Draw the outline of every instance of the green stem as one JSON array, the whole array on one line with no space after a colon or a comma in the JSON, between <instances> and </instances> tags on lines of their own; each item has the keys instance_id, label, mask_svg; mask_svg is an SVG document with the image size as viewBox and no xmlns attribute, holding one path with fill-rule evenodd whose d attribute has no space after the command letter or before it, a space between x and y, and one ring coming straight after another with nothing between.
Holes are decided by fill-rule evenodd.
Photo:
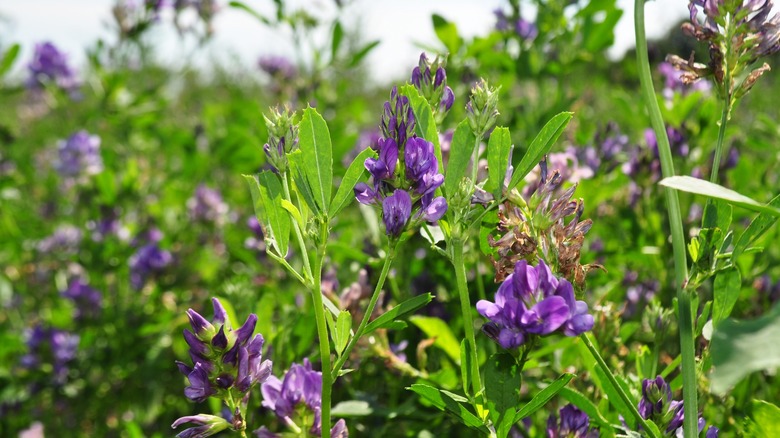
<instances>
[{"instance_id":1,"label":"green stem","mask_svg":"<svg viewBox=\"0 0 780 438\"><path fill-rule=\"evenodd\" d=\"M456 274L456 280L464 327L469 354L471 355L472 371L471 369L473 395L482 393L482 385L480 376L472 313L472 307L466 279L466 273L463 255L464 245L464 241L458 238L451 240L453 251L452 263ZM464 388L467 392L469 388Z\"/></svg>"},{"instance_id":2,"label":"green stem","mask_svg":"<svg viewBox=\"0 0 780 438\"><path fill-rule=\"evenodd\" d=\"M481 143L482 138L485 133L476 136L476 138L473 153L472 179L472 189L477 183L478 171L479 151L479 147Z\"/></svg>"},{"instance_id":3,"label":"green stem","mask_svg":"<svg viewBox=\"0 0 780 438\"><path fill-rule=\"evenodd\" d=\"M718 175L724 144L725 130L729 115L730 109L730 96L727 96L724 100L718 135L712 169L711 168L710 182L717 183L718 181Z\"/></svg>"},{"instance_id":4,"label":"green stem","mask_svg":"<svg viewBox=\"0 0 780 438\"><path fill-rule=\"evenodd\" d=\"M642 417L639 412L636 405L634 404L620 385L611 370L590 340L586 333L584 333L579 336L594 358L621 399L631 412L637 422L643 429L647 433L653 438L661 438L656 435L655 430L650 428L647 423Z\"/></svg>"},{"instance_id":5,"label":"green stem","mask_svg":"<svg viewBox=\"0 0 780 438\"><path fill-rule=\"evenodd\" d=\"M322 430L329 431L330 427L331 394L333 380L329 372L331 366L330 359L330 344L321 289L321 276L328 235L327 220L322 220L323 225L320 235L321 243L315 256L315 266L313 271L310 263L309 256L303 236L297 221L292 219L293 228L298 242L306 273L312 281L310 290L311 294L319 343L323 378L322 379L322 394L321 417ZM284 195L287 201L292 202L288 181L288 176L285 172L282 176Z\"/></svg>"},{"instance_id":6,"label":"green stem","mask_svg":"<svg viewBox=\"0 0 780 438\"><path fill-rule=\"evenodd\" d=\"M364 333L378 300L380 293L385 282L391 265L396 255L397 243L392 241L388 248L388 253L385 259L379 279L371 297L369 304L361 321L352 338L341 355L334 364L331 377L334 381L338 377L341 369L357 343Z\"/></svg>"},{"instance_id":7,"label":"green stem","mask_svg":"<svg viewBox=\"0 0 780 438\"><path fill-rule=\"evenodd\" d=\"M677 192L667 187L665 191L672 238L678 305L678 315L682 364L684 410L689 413L684 420L684 438L695 438L698 434L698 403L694 337L690 294L684 288L688 272L687 259L680 207ZM648 57L644 15L644 0L635 0L635 17L636 49L640 81L644 98L648 106L648 110L652 125L656 135L663 176L669 177L674 175L674 167L668 138L653 86Z\"/></svg>"}]
</instances>

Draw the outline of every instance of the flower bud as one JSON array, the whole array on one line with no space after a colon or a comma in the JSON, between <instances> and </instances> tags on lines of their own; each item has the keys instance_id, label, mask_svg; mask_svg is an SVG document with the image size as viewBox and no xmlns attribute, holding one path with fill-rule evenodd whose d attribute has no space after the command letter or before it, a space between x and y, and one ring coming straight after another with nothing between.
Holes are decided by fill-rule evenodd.
<instances>
[{"instance_id":1,"label":"flower bud","mask_svg":"<svg viewBox=\"0 0 780 438\"><path fill-rule=\"evenodd\" d=\"M469 126L478 138L480 138L494 127L499 114L498 109L498 92L499 88L491 88L485 80L481 79L472 89L470 99L466 107Z\"/></svg>"}]
</instances>

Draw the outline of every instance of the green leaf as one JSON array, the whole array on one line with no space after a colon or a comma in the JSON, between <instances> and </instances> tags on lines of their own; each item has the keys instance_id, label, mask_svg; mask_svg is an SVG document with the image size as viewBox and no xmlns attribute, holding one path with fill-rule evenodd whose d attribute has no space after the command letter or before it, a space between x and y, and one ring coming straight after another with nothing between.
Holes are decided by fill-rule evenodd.
<instances>
[{"instance_id":1,"label":"green leaf","mask_svg":"<svg viewBox=\"0 0 780 438\"><path fill-rule=\"evenodd\" d=\"M573 112L563 112L558 114L548 121L532 142L512 176L507 190L511 190L516 187L519 183L542 159L551 149L553 145L562 134L564 130L573 116Z\"/></svg>"},{"instance_id":2,"label":"green leaf","mask_svg":"<svg viewBox=\"0 0 780 438\"><path fill-rule=\"evenodd\" d=\"M20 44L14 44L8 48L3 55L2 59L0 59L0 77L2 77L10 70L19 54L20 50Z\"/></svg>"},{"instance_id":3,"label":"green leaf","mask_svg":"<svg viewBox=\"0 0 780 438\"><path fill-rule=\"evenodd\" d=\"M352 326L352 318L349 312L343 309L339 314L336 321L334 346L338 355L340 356L346 347L350 337L350 333Z\"/></svg>"},{"instance_id":4,"label":"green leaf","mask_svg":"<svg viewBox=\"0 0 780 438\"><path fill-rule=\"evenodd\" d=\"M457 53L462 44L462 40L458 34L457 26L453 23L448 21L438 14L433 14L432 19L434 30L437 36L451 54Z\"/></svg>"},{"instance_id":5,"label":"green leaf","mask_svg":"<svg viewBox=\"0 0 780 438\"><path fill-rule=\"evenodd\" d=\"M758 319L746 321L739 321L731 319L726 319L714 330L710 347L713 367L711 378L713 392L720 395L725 395L728 390L749 374L756 371L774 369L780 366L780 349L776 346L780 337L780 305L776 305L769 313Z\"/></svg>"},{"instance_id":6,"label":"green leaf","mask_svg":"<svg viewBox=\"0 0 780 438\"><path fill-rule=\"evenodd\" d=\"M358 65L363 59L366 56L377 46L380 44L380 40L374 40L376 41L369 42L358 51L354 54L349 64L349 67L354 67Z\"/></svg>"},{"instance_id":7,"label":"green leaf","mask_svg":"<svg viewBox=\"0 0 780 438\"><path fill-rule=\"evenodd\" d=\"M376 153L370 148L366 148L356 157L350 165L341 181L337 191L333 199L330 204L330 216L334 217L355 198L353 190L355 186L363 177L366 173L364 165L366 158L372 157L376 157Z\"/></svg>"},{"instance_id":8,"label":"green leaf","mask_svg":"<svg viewBox=\"0 0 780 438\"><path fill-rule=\"evenodd\" d=\"M509 164L510 153L512 148L510 133L509 129L505 127L497 127L491 134L489 141L487 153L489 177L483 188L488 192L498 195L502 193L506 174Z\"/></svg>"},{"instance_id":9,"label":"green leaf","mask_svg":"<svg viewBox=\"0 0 780 438\"><path fill-rule=\"evenodd\" d=\"M313 108L309 107L304 110L299 127L299 143L305 167L303 171L311 187L314 199L321 211L327 214L330 201L333 181L333 164L331 139L327 124L320 114Z\"/></svg>"},{"instance_id":10,"label":"green leaf","mask_svg":"<svg viewBox=\"0 0 780 438\"><path fill-rule=\"evenodd\" d=\"M271 25L272 24L270 20L243 2L237 1L231 1L227 4L231 7L242 10L248 13L263 23L267 25Z\"/></svg>"},{"instance_id":11,"label":"green leaf","mask_svg":"<svg viewBox=\"0 0 780 438\"><path fill-rule=\"evenodd\" d=\"M487 398L487 405L491 420L496 424L502 423L504 417L508 415L514 418L520 399L520 389L522 380L520 367L514 357L508 353L500 352L490 356L485 365L485 394Z\"/></svg>"},{"instance_id":12,"label":"green leaf","mask_svg":"<svg viewBox=\"0 0 780 438\"><path fill-rule=\"evenodd\" d=\"M461 422L467 426L481 431L487 433L487 429L481 420L465 406L448 394L441 391L431 386L423 384L412 384L408 389L416 393L439 409L450 413L456 416Z\"/></svg>"},{"instance_id":13,"label":"green leaf","mask_svg":"<svg viewBox=\"0 0 780 438\"><path fill-rule=\"evenodd\" d=\"M735 267L727 270L719 272L715 278L714 283L713 322L713 326L717 327L721 321L725 320L730 314L739 297L741 286L741 277L739 272Z\"/></svg>"},{"instance_id":14,"label":"green leaf","mask_svg":"<svg viewBox=\"0 0 780 438\"><path fill-rule=\"evenodd\" d=\"M369 403L365 401L357 400L341 401L332 408L331 413L333 416L342 417L356 417L369 416L374 412Z\"/></svg>"},{"instance_id":15,"label":"green leaf","mask_svg":"<svg viewBox=\"0 0 780 438\"><path fill-rule=\"evenodd\" d=\"M340 22L336 21L332 34L331 47L331 60L335 60L337 58L338 50L341 44L344 35L343 28Z\"/></svg>"},{"instance_id":16,"label":"green leaf","mask_svg":"<svg viewBox=\"0 0 780 438\"><path fill-rule=\"evenodd\" d=\"M752 414L745 435L754 438L774 438L780 436L780 408L773 404L762 400L752 400Z\"/></svg>"},{"instance_id":17,"label":"green leaf","mask_svg":"<svg viewBox=\"0 0 780 438\"><path fill-rule=\"evenodd\" d=\"M444 190L448 197L449 202L457 192L461 180L464 176L474 150L476 138L469 125L467 120L463 120L457 127L453 135L447 167L444 177Z\"/></svg>"},{"instance_id":18,"label":"green leaf","mask_svg":"<svg viewBox=\"0 0 780 438\"><path fill-rule=\"evenodd\" d=\"M688 176L675 176L662 179L660 185L681 191L705 196L716 199L719 199L750 210L775 216L780 216L780 210L776 207L762 204L754 200L734 191L713 183L700 179Z\"/></svg>"},{"instance_id":19,"label":"green leaf","mask_svg":"<svg viewBox=\"0 0 780 438\"><path fill-rule=\"evenodd\" d=\"M287 253L291 226L290 215L282 208L282 186L277 176L269 171L265 171L256 176L243 175L249 185L255 207L255 211L258 221L263 225L266 238L270 240L270 244L275 247L279 255L284 257Z\"/></svg>"},{"instance_id":20,"label":"green leaf","mask_svg":"<svg viewBox=\"0 0 780 438\"><path fill-rule=\"evenodd\" d=\"M529 403L528 403L515 414L514 419L514 423L515 423L532 414L542 407L557 394L561 389L565 387L574 376L574 375L566 373L559 377L549 385L535 395Z\"/></svg>"},{"instance_id":21,"label":"green leaf","mask_svg":"<svg viewBox=\"0 0 780 438\"><path fill-rule=\"evenodd\" d=\"M281 199L281 205L292 217L298 224L302 229L305 228L305 223L302 217L300 212L294 204L289 201L285 199Z\"/></svg>"},{"instance_id":22,"label":"green leaf","mask_svg":"<svg viewBox=\"0 0 780 438\"><path fill-rule=\"evenodd\" d=\"M460 347L458 342L448 324L444 321L436 317L418 316L413 316L408 320L420 329L430 338L436 339L433 345L444 351L456 364L460 364Z\"/></svg>"},{"instance_id":23,"label":"green leaf","mask_svg":"<svg viewBox=\"0 0 780 438\"><path fill-rule=\"evenodd\" d=\"M308 209L318 215L319 213L319 209L314 199L311 187L307 179L303 170L306 166L303 162L303 156L301 150L297 150L287 155L290 167L289 171L292 177L295 191L304 201Z\"/></svg>"},{"instance_id":24,"label":"green leaf","mask_svg":"<svg viewBox=\"0 0 780 438\"><path fill-rule=\"evenodd\" d=\"M740 255L744 253L748 246L754 242L759 238L778 220L778 216L762 213L757 216L750 224L745 231L741 234L734 247L732 255L732 264L736 261ZM780 208L780 194L770 201L769 205L773 207Z\"/></svg>"},{"instance_id":25,"label":"green leaf","mask_svg":"<svg viewBox=\"0 0 780 438\"><path fill-rule=\"evenodd\" d=\"M591 421L592 421L603 427L609 427L610 423L601 413L596 405L587 397L583 394L573 389L566 387L560 389L559 394L561 397L577 407L588 415Z\"/></svg>"},{"instance_id":26,"label":"green leaf","mask_svg":"<svg viewBox=\"0 0 780 438\"><path fill-rule=\"evenodd\" d=\"M444 172L443 162L437 127L430 104L418 91L414 86L408 84L400 87L400 93L408 98L414 114L416 123L415 130L418 136L433 143L436 157L438 161L439 169L440 174Z\"/></svg>"},{"instance_id":27,"label":"green leaf","mask_svg":"<svg viewBox=\"0 0 780 438\"><path fill-rule=\"evenodd\" d=\"M387 328L389 324L406 315L415 311L431 302L433 298L433 294L426 293L407 300L397 305L380 316L367 325L364 334L368 334L380 328Z\"/></svg>"}]
</instances>

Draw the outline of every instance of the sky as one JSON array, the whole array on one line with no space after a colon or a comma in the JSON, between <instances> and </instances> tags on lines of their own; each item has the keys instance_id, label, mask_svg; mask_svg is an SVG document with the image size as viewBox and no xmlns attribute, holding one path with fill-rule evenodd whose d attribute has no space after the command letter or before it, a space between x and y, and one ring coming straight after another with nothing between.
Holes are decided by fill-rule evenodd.
<instances>
[{"instance_id":1,"label":"sky","mask_svg":"<svg viewBox=\"0 0 780 438\"><path fill-rule=\"evenodd\" d=\"M506 4L498 0L396 0L384 1L354 0L343 15L346 27L357 25L366 41L378 39L382 42L366 60L376 80L385 81L405 76L410 65L415 64L421 50L419 44L436 46L437 42L431 22L431 14L436 13L457 24L460 35L467 38L486 33L496 23L492 10ZM85 48L93 45L98 38L112 39L110 28L112 0L5 0L0 3L0 43L19 42L22 46L21 62L17 62L17 75L30 58L35 42L51 41L66 52L76 67L85 63ZM159 58L174 65L181 64L183 53L193 55L192 61L202 67L215 59L224 64L237 61L251 67L261 55L289 55L292 47L287 33L264 27L246 13L226 7L217 16L214 23L215 35L206 53L187 50L169 25L164 31L155 31L154 37L159 41ZM650 38L661 36L675 23L687 15L687 0L658 0L648 2L646 8L647 31ZM609 51L612 56L619 56L633 46L633 0L617 0L624 14L617 26L615 46ZM335 12L332 0L292 0L287 2L293 8L302 6L314 14L328 16ZM245 0L246 4L261 11L270 11L271 0ZM225 5L227 0L218 0Z\"/></svg>"}]
</instances>

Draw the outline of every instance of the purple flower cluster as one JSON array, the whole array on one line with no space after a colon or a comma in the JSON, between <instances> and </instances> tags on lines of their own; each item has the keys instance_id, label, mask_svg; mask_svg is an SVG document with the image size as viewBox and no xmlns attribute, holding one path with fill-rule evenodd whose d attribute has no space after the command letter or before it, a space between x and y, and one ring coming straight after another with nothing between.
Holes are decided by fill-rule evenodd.
<instances>
[{"instance_id":1,"label":"purple flower cluster","mask_svg":"<svg viewBox=\"0 0 780 438\"><path fill-rule=\"evenodd\" d=\"M78 335L54 328L48 329L38 325L26 333L26 344L29 351L21 359L21 365L27 368L35 368L48 361L52 366L54 383L61 385L66 382L68 373L68 363L75 359L80 339Z\"/></svg>"},{"instance_id":2,"label":"purple flower cluster","mask_svg":"<svg viewBox=\"0 0 780 438\"><path fill-rule=\"evenodd\" d=\"M41 253L58 254L73 254L78 251L82 238L82 231L77 227L70 225L62 225L55 229L53 234L38 242L37 248Z\"/></svg>"},{"instance_id":3,"label":"purple flower cluster","mask_svg":"<svg viewBox=\"0 0 780 438\"><path fill-rule=\"evenodd\" d=\"M439 169L439 164L432 143L413 134L415 121L408 98L398 94L397 89L393 88L389 102L385 103L381 126L384 137L379 140L378 158L367 158L364 165L371 175L374 184L360 183L355 186L354 191L358 202L369 205L381 205L386 232L391 238L397 238L410 222L426 221L433 223L439 220L447 210L447 201L442 197L435 197L435 192L445 180Z\"/></svg>"},{"instance_id":4,"label":"purple flower cluster","mask_svg":"<svg viewBox=\"0 0 780 438\"><path fill-rule=\"evenodd\" d=\"M161 273L164 269L170 265L173 260L172 254L168 251L160 248L159 245L162 235L157 229L148 231L147 236L141 236L138 243L146 240L147 243L143 244L138 249L129 259L130 271L130 280L134 289L139 290L143 287L151 276Z\"/></svg>"},{"instance_id":5,"label":"purple flower cluster","mask_svg":"<svg viewBox=\"0 0 780 438\"><path fill-rule=\"evenodd\" d=\"M444 63L439 61L438 57L433 61L429 60L425 53L421 53L419 61L419 65L413 69L411 77L411 82L430 103L438 121L440 122L453 105L455 96L452 90L447 84L446 72L444 67Z\"/></svg>"},{"instance_id":6,"label":"purple flower cluster","mask_svg":"<svg viewBox=\"0 0 780 438\"><path fill-rule=\"evenodd\" d=\"M263 71L273 78L280 81L290 81L296 78L298 74L297 68L288 58L281 56L262 56L258 62L258 67Z\"/></svg>"},{"instance_id":7,"label":"purple flower cluster","mask_svg":"<svg viewBox=\"0 0 780 438\"><path fill-rule=\"evenodd\" d=\"M495 295L495 302L480 300L476 306L479 313L491 321L483 326L483 331L500 344L503 348L510 349L520 347L533 336L545 336L557 331L567 336L576 336L592 329L594 324L594 317L588 313L588 305L583 301L576 301L572 285L567 279L557 279L542 260L536 267L530 266L524 259L515 264L514 272L503 281Z\"/></svg>"},{"instance_id":8,"label":"purple flower cluster","mask_svg":"<svg viewBox=\"0 0 780 438\"><path fill-rule=\"evenodd\" d=\"M76 305L76 318L81 318L97 314L102 306L102 294L96 289L88 285L82 278L76 277L70 281L67 289L62 292L62 296L72 300Z\"/></svg>"},{"instance_id":9,"label":"purple flower cluster","mask_svg":"<svg viewBox=\"0 0 780 438\"><path fill-rule=\"evenodd\" d=\"M99 137L91 134L84 129L73 134L67 140L59 142L58 151L59 158L56 168L59 173L64 177L74 177L94 175L101 173L103 170L103 163L100 151L100 145L101 141Z\"/></svg>"},{"instance_id":10,"label":"purple flower cluster","mask_svg":"<svg viewBox=\"0 0 780 438\"><path fill-rule=\"evenodd\" d=\"M652 421L668 434L681 437L684 418L683 401L673 400L670 386L660 375L654 379L645 379L642 383L642 397L639 402L638 407L639 412L643 419ZM717 438L719 434L719 430L712 425L707 431L705 437L708 438ZM703 431L706 424L704 419L699 417L698 421L699 433Z\"/></svg>"},{"instance_id":11,"label":"purple flower cluster","mask_svg":"<svg viewBox=\"0 0 780 438\"><path fill-rule=\"evenodd\" d=\"M30 75L26 83L28 88L33 89L40 89L46 83L52 83L63 90L69 92L75 92L80 85L78 79L74 70L68 65L67 56L54 45L49 42L36 44L33 58L27 66Z\"/></svg>"},{"instance_id":12,"label":"purple flower cluster","mask_svg":"<svg viewBox=\"0 0 780 438\"><path fill-rule=\"evenodd\" d=\"M281 380L272 375L262 384L261 389L263 397L262 405L273 411L283 423L294 430L300 431L302 426L308 428L311 435L318 437L322 436L321 423L321 411L322 373L313 370L310 362L305 358L303 365L293 364ZM314 414L311 426L296 424L294 419L297 409L302 406ZM348 432L345 421L341 419L330 429L330 438L347 438ZM267 428L263 427L255 431L255 435L260 438L279 438L283 435L270 432Z\"/></svg>"},{"instance_id":13,"label":"purple flower cluster","mask_svg":"<svg viewBox=\"0 0 780 438\"><path fill-rule=\"evenodd\" d=\"M548 419L546 433L546 438L598 438L600 433L596 430L591 428L588 415L573 405L569 404L559 410L560 419L553 412Z\"/></svg>"},{"instance_id":14,"label":"purple flower cluster","mask_svg":"<svg viewBox=\"0 0 780 438\"><path fill-rule=\"evenodd\" d=\"M257 316L251 313L245 323L238 330L233 330L226 311L217 298L213 298L214 317L211 323L191 308L187 312L193 331L184 330L184 338L190 348L189 353L193 363L192 367L177 361L180 372L189 378L190 385L185 390L185 395L193 401L200 402L217 393L234 389L243 395L247 393L255 383L264 383L270 375L272 364L269 360L262 361L263 336L259 334L250 339L257 322Z\"/></svg>"},{"instance_id":15,"label":"purple flower cluster","mask_svg":"<svg viewBox=\"0 0 780 438\"><path fill-rule=\"evenodd\" d=\"M268 360L262 361L263 336L259 334L252 337L257 321L256 314L250 314L245 323L237 330L233 330L226 311L217 298L212 298L214 316L211 322L190 308L187 313L192 329L183 331L184 338L188 345L193 367L177 361L178 370L187 377L190 384L184 391L186 397L196 402L201 402L212 396L231 400L240 399L246 396L255 384L262 384L271 375L272 363ZM197 436L208 436L228 427L211 416L191 416L181 418L173 424L174 428L186 422L194 422L200 426L206 434L197 435L194 431L199 428L190 429L179 435L180 437Z\"/></svg>"},{"instance_id":16,"label":"purple flower cluster","mask_svg":"<svg viewBox=\"0 0 780 438\"><path fill-rule=\"evenodd\" d=\"M196 189L194 196L187 201L187 206L191 219L197 221L213 223L219 225L223 223L228 212L228 207L221 195L217 190L210 188L201 183Z\"/></svg>"},{"instance_id":17,"label":"purple flower cluster","mask_svg":"<svg viewBox=\"0 0 780 438\"><path fill-rule=\"evenodd\" d=\"M496 17L496 22L495 29L503 32L513 30L523 41L533 41L538 35L538 28L534 23L521 17L514 21L514 26L510 26L509 19L502 9L495 9L494 13Z\"/></svg>"}]
</instances>

